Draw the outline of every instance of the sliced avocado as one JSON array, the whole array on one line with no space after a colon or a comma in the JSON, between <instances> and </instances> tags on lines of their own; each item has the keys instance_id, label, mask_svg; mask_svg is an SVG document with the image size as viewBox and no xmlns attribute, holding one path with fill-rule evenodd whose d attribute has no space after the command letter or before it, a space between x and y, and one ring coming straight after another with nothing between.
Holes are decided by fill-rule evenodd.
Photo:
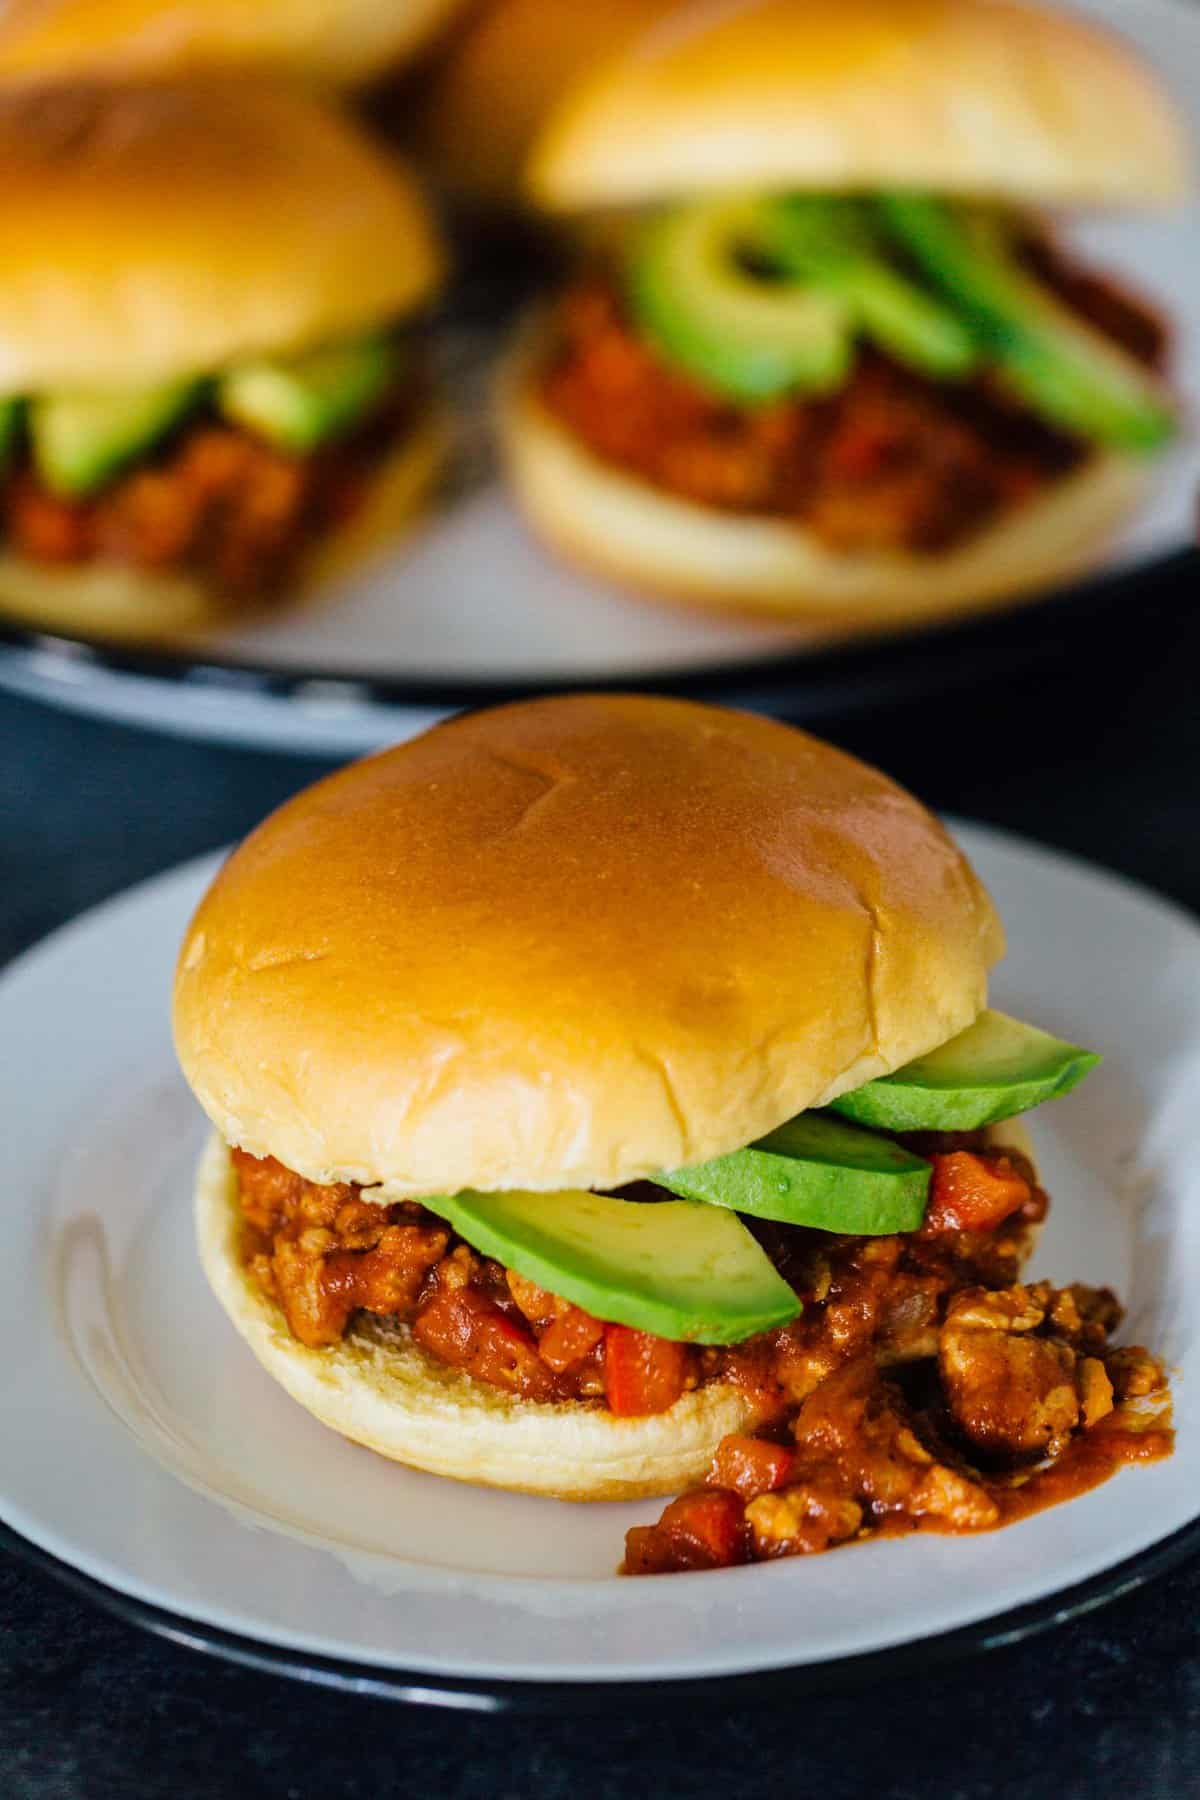
<instances>
[{"instance_id":1,"label":"sliced avocado","mask_svg":"<svg viewBox=\"0 0 1200 1800\"><path fill-rule=\"evenodd\" d=\"M987 1010L968 1028L941 1047L894 1072L839 1097L832 1104L833 1110L862 1124L889 1130L972 1130L1024 1112L1071 1091L1101 1059L1096 1055L1001 1013Z\"/></svg>"},{"instance_id":2,"label":"sliced avocado","mask_svg":"<svg viewBox=\"0 0 1200 1800\"><path fill-rule=\"evenodd\" d=\"M852 357L851 322L847 309L836 296L753 273L747 259L761 253L763 229L761 202L734 199L683 205L656 216L638 233L628 269L628 299L637 325L668 360L719 393L741 402L763 402L789 392L821 393L836 389L845 378Z\"/></svg>"},{"instance_id":3,"label":"sliced avocado","mask_svg":"<svg viewBox=\"0 0 1200 1800\"><path fill-rule=\"evenodd\" d=\"M20 428L22 413L22 400L18 395L0 399L0 469L6 464L16 443Z\"/></svg>"},{"instance_id":4,"label":"sliced avocado","mask_svg":"<svg viewBox=\"0 0 1200 1800\"><path fill-rule=\"evenodd\" d=\"M700 1165L657 1176L658 1184L682 1196L764 1218L851 1235L886 1234L916 1230L923 1220L931 1172L930 1164L890 1140L827 1117L802 1113L752 1146Z\"/></svg>"},{"instance_id":5,"label":"sliced avocado","mask_svg":"<svg viewBox=\"0 0 1200 1800\"><path fill-rule=\"evenodd\" d=\"M289 453L304 454L356 422L393 378L399 365L399 347L387 337L375 335L329 345L291 360L253 360L229 369L218 382L217 403L227 417L260 433L273 444Z\"/></svg>"},{"instance_id":6,"label":"sliced avocado","mask_svg":"<svg viewBox=\"0 0 1200 1800\"><path fill-rule=\"evenodd\" d=\"M930 196L896 192L879 197L880 216L916 261L969 318L1014 392L1039 416L1058 429L1119 449L1148 451L1158 448L1175 433L1174 412L1159 382L1137 361L1062 305L1037 279L1022 268L1007 243L1000 219L953 209Z\"/></svg>"},{"instance_id":7,"label":"sliced avocado","mask_svg":"<svg viewBox=\"0 0 1200 1800\"><path fill-rule=\"evenodd\" d=\"M939 380L963 379L979 360L975 338L962 316L889 264L871 215L862 203L850 198L802 194L774 200L765 209L766 233L774 259L786 273L844 301L863 332L899 361Z\"/></svg>"},{"instance_id":8,"label":"sliced avocado","mask_svg":"<svg viewBox=\"0 0 1200 1800\"><path fill-rule=\"evenodd\" d=\"M190 378L136 389L95 389L58 392L36 397L29 402L29 429L34 462L40 476L54 492L73 499L94 492L162 438L190 408L200 391L200 384Z\"/></svg>"},{"instance_id":9,"label":"sliced avocado","mask_svg":"<svg viewBox=\"0 0 1200 1800\"><path fill-rule=\"evenodd\" d=\"M679 1341L729 1344L789 1321L801 1311L800 1302L744 1225L733 1215L687 1201L641 1202L578 1190L551 1193L512 1192L485 1194L471 1191L425 1201L473 1247L602 1319Z\"/></svg>"}]
</instances>

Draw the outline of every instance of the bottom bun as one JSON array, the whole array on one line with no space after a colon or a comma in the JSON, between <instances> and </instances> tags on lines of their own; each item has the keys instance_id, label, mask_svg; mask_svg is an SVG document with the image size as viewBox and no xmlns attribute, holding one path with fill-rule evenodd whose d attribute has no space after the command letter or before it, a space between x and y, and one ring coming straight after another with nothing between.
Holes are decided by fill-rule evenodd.
<instances>
[{"instance_id":1,"label":"bottom bun","mask_svg":"<svg viewBox=\"0 0 1200 1800\"><path fill-rule=\"evenodd\" d=\"M219 590L194 576L142 570L110 561L71 567L56 567L4 553L0 558L0 613L37 631L147 643L164 642L249 611L229 601ZM432 411L412 426L379 464L360 505L348 522L315 546L302 563L299 579L289 598L299 600L345 573L410 521L433 486L444 463L449 434L443 419Z\"/></svg>"},{"instance_id":2,"label":"bottom bun","mask_svg":"<svg viewBox=\"0 0 1200 1800\"><path fill-rule=\"evenodd\" d=\"M509 1395L448 1366L424 1351L404 1325L360 1314L339 1344L313 1349L293 1337L281 1308L265 1294L242 1260L242 1217L229 1148L216 1133L209 1139L197 1173L195 1200L197 1240L204 1272L220 1303L263 1367L312 1415L342 1435L393 1460L435 1474L479 1484L578 1501L626 1500L675 1494L704 1478L722 1436L753 1428L761 1415L747 1395L730 1383L714 1383L686 1394L664 1413L643 1417L615 1417L596 1402L535 1403ZM1033 1157L1021 1124L1011 1121L988 1130L989 1141Z\"/></svg>"},{"instance_id":3,"label":"bottom bun","mask_svg":"<svg viewBox=\"0 0 1200 1800\"><path fill-rule=\"evenodd\" d=\"M1080 470L959 548L941 553L842 553L829 548L803 526L780 519L725 512L673 496L598 458L550 414L537 397L522 358L500 390L500 426L509 472L523 509L535 530L565 556L628 586L707 606L824 623L832 633L878 629L979 609L1035 593L1095 568L1112 537L1137 506L1147 487L1151 459L1097 453Z\"/></svg>"}]
</instances>

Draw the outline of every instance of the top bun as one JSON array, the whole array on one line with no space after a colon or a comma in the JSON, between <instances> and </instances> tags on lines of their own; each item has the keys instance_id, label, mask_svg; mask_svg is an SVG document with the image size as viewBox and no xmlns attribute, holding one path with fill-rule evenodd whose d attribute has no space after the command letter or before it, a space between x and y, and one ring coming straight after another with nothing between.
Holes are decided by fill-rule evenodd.
<instances>
[{"instance_id":1,"label":"top bun","mask_svg":"<svg viewBox=\"0 0 1200 1800\"><path fill-rule=\"evenodd\" d=\"M1160 83L1122 39L1075 15L1001 0L748 0L745 4L682 9L563 101L534 152L528 183L533 197L550 208L576 209L641 203L690 192L740 187L925 188L1048 202L1145 202L1175 197L1187 186L1187 156L1182 127Z\"/></svg>"},{"instance_id":2,"label":"top bun","mask_svg":"<svg viewBox=\"0 0 1200 1800\"><path fill-rule=\"evenodd\" d=\"M0 394L58 385L123 384L209 370L245 353L290 350L396 316L423 301L440 277L440 255L419 194L410 179L338 112L290 88L231 79L127 89L81 88L0 98Z\"/></svg>"},{"instance_id":3,"label":"top bun","mask_svg":"<svg viewBox=\"0 0 1200 1800\"><path fill-rule=\"evenodd\" d=\"M200 905L182 946L175 987L175 1041L186 1076L224 1138L315 1180L382 1184L379 1199L481 1189L607 1187L735 1150L800 1111L898 1066L963 1030L985 1004L987 968L1002 951L1002 932L988 896L946 832L915 800L874 770L796 730L747 714L646 697L585 695L523 703L460 718L322 781L275 812L230 858Z\"/></svg>"},{"instance_id":4,"label":"top bun","mask_svg":"<svg viewBox=\"0 0 1200 1800\"><path fill-rule=\"evenodd\" d=\"M469 200L494 205L519 205L524 165L531 145L553 107L572 88L669 12L678 0L591 0L591 4L547 4L547 0L492 0L455 31L437 63L413 94L405 96L404 137L448 191Z\"/></svg>"},{"instance_id":5,"label":"top bun","mask_svg":"<svg viewBox=\"0 0 1200 1800\"><path fill-rule=\"evenodd\" d=\"M413 53L451 14L461 0L284 0L6 0L0 20L0 82L49 82L94 77L117 80L228 68L272 68L331 84L363 82Z\"/></svg>"}]
</instances>

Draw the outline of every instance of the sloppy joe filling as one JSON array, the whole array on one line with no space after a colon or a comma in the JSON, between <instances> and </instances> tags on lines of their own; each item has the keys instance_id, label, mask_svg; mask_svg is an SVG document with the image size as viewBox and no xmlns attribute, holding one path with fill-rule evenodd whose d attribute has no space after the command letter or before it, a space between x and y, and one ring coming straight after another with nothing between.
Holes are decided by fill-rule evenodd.
<instances>
[{"instance_id":1,"label":"sloppy joe filling","mask_svg":"<svg viewBox=\"0 0 1200 1800\"><path fill-rule=\"evenodd\" d=\"M384 399L354 430L304 455L284 453L253 433L203 408L134 466L88 498L69 499L53 492L39 477L27 452L20 453L0 483L0 530L9 549L30 562L67 568L108 563L148 572L197 577L214 586L227 601L243 605L269 599L288 583L304 553L354 514L379 463L413 426L420 397L410 382Z\"/></svg>"},{"instance_id":2,"label":"sloppy joe filling","mask_svg":"<svg viewBox=\"0 0 1200 1800\"><path fill-rule=\"evenodd\" d=\"M233 1150L249 1269L301 1342L314 1348L338 1342L360 1311L402 1320L427 1352L473 1377L533 1402L585 1402L624 1417L666 1411L689 1388L735 1381L752 1395L757 1433L723 1439L705 1484L669 1504L658 1524L629 1532L625 1568L633 1574L707 1568L822 1550L855 1538L920 1529L959 1532L985 1530L1096 1485L1124 1462L1164 1456L1171 1448L1169 1402L1163 1368L1146 1350L1109 1343L1122 1311L1110 1290L1019 1280L1048 1201L1021 1155L986 1147L982 1133L922 1134L902 1140L933 1164L929 1204L919 1232L882 1237L849 1237L752 1219L746 1222L805 1305L796 1322L727 1348L678 1343L600 1320L472 1249L416 1201L381 1205L353 1184L311 1184L276 1161ZM645 1182L622 1190L625 1197L652 1204L661 1192Z\"/></svg>"},{"instance_id":3,"label":"sloppy joe filling","mask_svg":"<svg viewBox=\"0 0 1200 1800\"><path fill-rule=\"evenodd\" d=\"M951 550L1079 468L1093 452L1089 444L1048 427L1007 395L986 371L967 383L938 382L864 346L846 385L833 395L742 406L714 394L666 362L632 323L615 279L602 272L582 279L562 297L554 318L553 346L539 377L543 404L599 458L670 494L717 510L796 521L836 552ZM1081 317L1150 367L1162 366L1167 334L1159 318L1107 281L1083 271L1041 242L1028 244L1024 255L1044 283Z\"/></svg>"}]
</instances>

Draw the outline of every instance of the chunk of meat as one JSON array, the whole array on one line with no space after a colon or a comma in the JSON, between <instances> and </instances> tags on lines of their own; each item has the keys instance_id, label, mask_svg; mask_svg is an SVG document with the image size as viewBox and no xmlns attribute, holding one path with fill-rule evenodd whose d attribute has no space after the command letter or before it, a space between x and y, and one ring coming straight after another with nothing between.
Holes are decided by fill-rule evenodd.
<instances>
[{"instance_id":1,"label":"chunk of meat","mask_svg":"<svg viewBox=\"0 0 1200 1800\"><path fill-rule=\"evenodd\" d=\"M819 1473L796 1485L785 1487L781 1492L767 1492L749 1501L745 1515L756 1557L761 1558L819 1553L855 1535L861 1525L864 1511L858 1502L841 1490L835 1474L822 1478Z\"/></svg>"},{"instance_id":2,"label":"chunk of meat","mask_svg":"<svg viewBox=\"0 0 1200 1800\"><path fill-rule=\"evenodd\" d=\"M806 1465L837 1470L841 1491L863 1503L874 1518L881 1521L891 1515L913 1523L936 1522L942 1530L965 1531L985 1529L999 1521L999 1508L983 1486L938 1460L916 1435L898 1389L881 1375L872 1356L852 1360L826 1380L802 1405L793 1426L801 1471Z\"/></svg>"},{"instance_id":3,"label":"chunk of meat","mask_svg":"<svg viewBox=\"0 0 1200 1800\"><path fill-rule=\"evenodd\" d=\"M1032 1457L1057 1452L1081 1421L1076 1352L1064 1340L1037 1334L1046 1319L1048 1291L1016 1286L1001 1290L967 1289L952 1300L940 1335L938 1363L945 1394L957 1427L973 1444L989 1452Z\"/></svg>"},{"instance_id":4,"label":"chunk of meat","mask_svg":"<svg viewBox=\"0 0 1200 1800\"><path fill-rule=\"evenodd\" d=\"M342 1249L336 1232L320 1226L308 1226L295 1237L279 1236L271 1260L276 1293L292 1330L300 1341L312 1347L338 1341L353 1313L362 1309L385 1315L407 1316L415 1305L427 1276L445 1255L449 1239L448 1229L432 1224L387 1224L386 1215L372 1231L376 1241L370 1249Z\"/></svg>"}]
</instances>

